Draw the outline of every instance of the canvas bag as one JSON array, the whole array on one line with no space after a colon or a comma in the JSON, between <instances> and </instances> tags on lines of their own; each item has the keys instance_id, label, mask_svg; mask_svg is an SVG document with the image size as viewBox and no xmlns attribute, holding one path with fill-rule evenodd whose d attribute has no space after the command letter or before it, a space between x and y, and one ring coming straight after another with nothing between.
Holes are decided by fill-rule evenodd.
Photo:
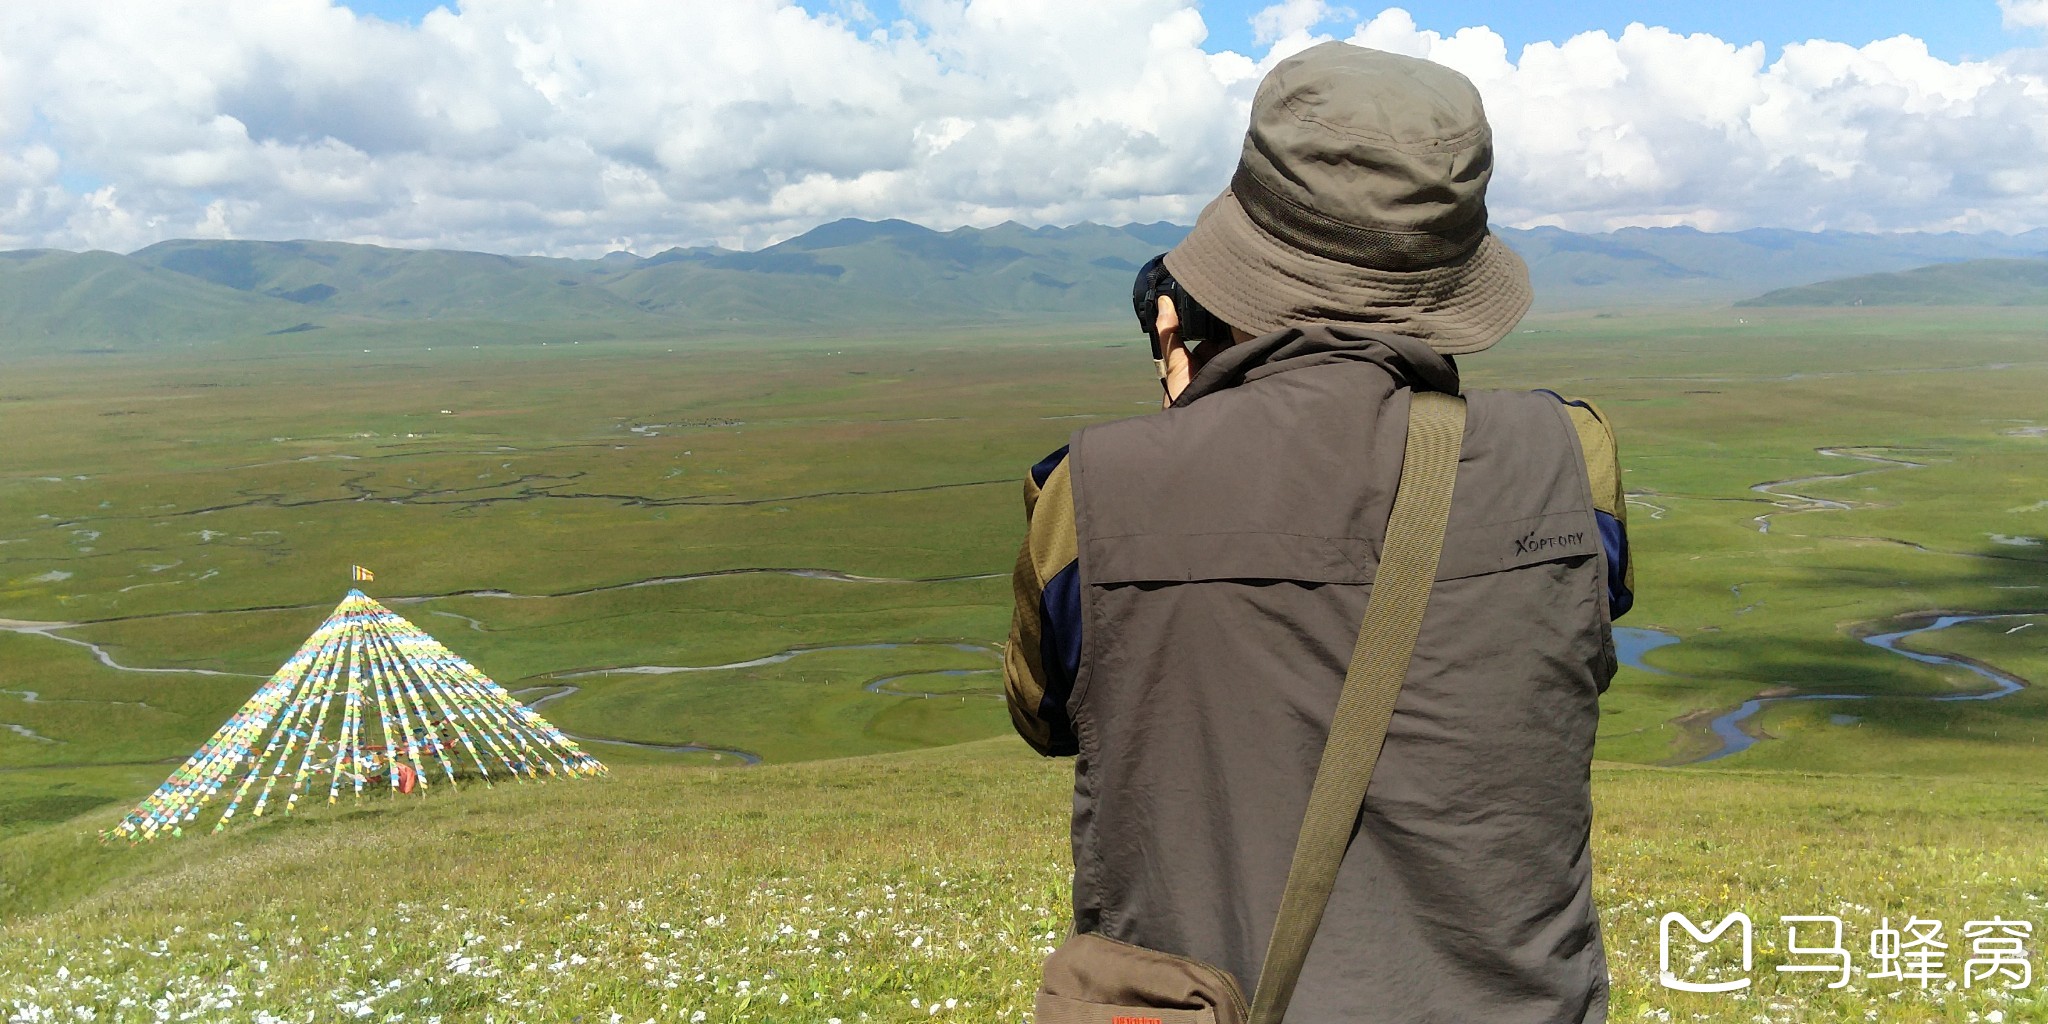
<instances>
[{"instance_id":1,"label":"canvas bag","mask_svg":"<svg viewBox=\"0 0 2048 1024\"><path fill-rule=\"evenodd\" d=\"M1467 412L1462 397L1414 391L1400 480L1360 632L1313 786L1254 998L1249 1005L1232 973L1206 963L1088 933L1073 934L1047 959L1035 1001L1035 1024L1280 1024L1341 865L1413 651L1442 546Z\"/></svg>"}]
</instances>

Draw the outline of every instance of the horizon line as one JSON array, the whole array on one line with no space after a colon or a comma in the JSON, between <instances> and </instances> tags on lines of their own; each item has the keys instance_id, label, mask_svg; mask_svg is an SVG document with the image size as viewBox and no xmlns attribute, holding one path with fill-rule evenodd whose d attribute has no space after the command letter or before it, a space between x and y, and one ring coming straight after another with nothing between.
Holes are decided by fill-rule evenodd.
<instances>
[{"instance_id":1,"label":"horizon line","mask_svg":"<svg viewBox=\"0 0 2048 1024\"><path fill-rule=\"evenodd\" d=\"M193 236L166 238L126 252L103 249L74 250L48 246L0 249L0 255L27 253L62 253L81 255L99 252L128 257L158 246L182 243L331 244L421 252L452 252L532 259L552 259L593 262L621 255L645 259L671 252L707 251L730 253L762 252L804 238L822 229L848 223L876 226L899 224L937 235L993 231L1011 227L1031 233L1059 232L1094 227L1116 231L1164 227L1191 229L1194 225L1168 220L1111 224L1086 219L1068 224L1046 224L1033 227L1011 219L986 227L964 224L942 229L901 217L874 219L844 217L819 223L806 230L754 249L730 249L714 244L672 245L645 253L630 249L613 249L599 256L565 256L542 252L513 252L439 245L412 245L330 238L229 238ZM2034 234L2048 235L2048 225L2016 231L1910 230L1874 231L1833 228L1808 229L1764 226L1718 231L1687 225L1626 225L1599 231L1581 231L1554 225L1515 226L1489 223L1489 230L1525 233L1549 232L1585 236L1613 235L1628 232L1678 233L1704 235L1735 236L1760 232L1814 236L1833 234L1856 237L1991 237L2016 238Z\"/></svg>"}]
</instances>

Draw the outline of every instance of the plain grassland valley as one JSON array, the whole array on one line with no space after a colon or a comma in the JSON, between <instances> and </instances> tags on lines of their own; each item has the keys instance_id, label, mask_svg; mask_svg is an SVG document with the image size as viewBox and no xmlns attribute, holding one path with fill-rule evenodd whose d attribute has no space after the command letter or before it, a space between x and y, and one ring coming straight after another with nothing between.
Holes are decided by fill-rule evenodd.
<instances>
[{"instance_id":1,"label":"plain grassland valley","mask_svg":"<svg viewBox=\"0 0 2048 1024\"><path fill-rule=\"evenodd\" d=\"M538 899L601 917L633 902L631 936L534 923L527 940L587 957L634 955L660 913L684 922L719 964L651 989L578 964L463 990L406 980L403 1004L470 1019L509 992L535 1006L658 1016L663 1003L739 1015L772 986L797 996L774 1006L922 1020L935 994L975 1020L1022 1008L1041 933L1061 929L1063 768L1019 754L998 695L1024 470L1082 424L1147 412L1155 394L1142 342L1121 326L987 329L918 336L578 338L566 333L342 329L152 352L0 358L0 915L0 1002L51 982L46 955L105 956L138 979L167 973L114 947L188 921L224 937L197 979L233 978L282 935L320 943L299 916L379 933L430 959L461 948L441 914L390 911L393 902L446 902L495 937ZM2048 700L2034 684L2000 700L1930 700L1987 688L1972 664L2039 685L2048 673L2048 327L2027 310L1704 310L1536 316L1494 351L1462 360L1469 387L1547 387L1600 404L1620 434L1639 592L1628 624L1677 638L1623 671L1601 703L1598 848L1620 1009L1720 1006L1654 988L1654 907L1843 914L2033 914L2042 929ZM398 806L375 801L209 842L109 850L89 840L215 728L338 602L356 563L377 570L371 592L515 691L620 769L599 800L574 783ZM799 888L839 909L888 885L930 915L802 971L762 941L714 942L704 918L791 916ZM1954 1019L1998 1005L1981 993L1875 1000L1770 978L1750 1008L1790 1019ZM267 1005L325 1007L364 978L280 951ZM1759 694L1867 694L1856 702L1774 700L1741 723L1754 747L1681 768L1723 745L1708 723ZM1956 613L2002 614L1905 640L1945 662L1919 662L1859 641ZM1020 836L935 835L928 822L957 814L1000 815ZM449 871L391 865L344 838L426 851ZM1008 946L934 956L912 933L945 943L1001 934ZM383 889L315 864L391 873ZM1827 863L1799 850L1819 840L1840 850ZM671 754L631 743L725 750Z\"/></svg>"}]
</instances>

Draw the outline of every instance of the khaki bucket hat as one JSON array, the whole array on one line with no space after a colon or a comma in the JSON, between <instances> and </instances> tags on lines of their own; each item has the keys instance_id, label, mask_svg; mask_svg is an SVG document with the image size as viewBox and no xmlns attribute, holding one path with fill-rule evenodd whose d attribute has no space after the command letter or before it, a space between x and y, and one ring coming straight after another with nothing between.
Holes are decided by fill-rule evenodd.
<instances>
[{"instance_id":1,"label":"khaki bucket hat","mask_svg":"<svg viewBox=\"0 0 2048 1024\"><path fill-rule=\"evenodd\" d=\"M1484 350L1509 333L1531 306L1528 267L1488 229L1485 190L1492 171L1492 140L1479 93L1462 74L1432 62L1330 41L1277 63L1256 91L1240 162L1229 187L1203 210L1191 234L1165 256L1166 267L1194 298L1228 324L1257 335L1304 323L1366 324L1422 340L1441 353L1456 355Z\"/></svg>"}]
</instances>

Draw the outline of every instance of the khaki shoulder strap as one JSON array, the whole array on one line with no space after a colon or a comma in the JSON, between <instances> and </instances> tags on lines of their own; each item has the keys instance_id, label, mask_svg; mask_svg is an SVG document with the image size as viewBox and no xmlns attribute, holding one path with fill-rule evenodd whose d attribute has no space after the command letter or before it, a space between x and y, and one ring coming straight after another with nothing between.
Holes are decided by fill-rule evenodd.
<instances>
[{"instance_id":1,"label":"khaki shoulder strap","mask_svg":"<svg viewBox=\"0 0 2048 1024\"><path fill-rule=\"evenodd\" d=\"M1414 391L1402 470L1380 560L1375 570L1364 620L1314 783L1252 1005L1251 1024L1277 1024L1283 1018L1345 854L1414 648L1439 560L1465 424L1466 408L1462 397Z\"/></svg>"}]
</instances>

